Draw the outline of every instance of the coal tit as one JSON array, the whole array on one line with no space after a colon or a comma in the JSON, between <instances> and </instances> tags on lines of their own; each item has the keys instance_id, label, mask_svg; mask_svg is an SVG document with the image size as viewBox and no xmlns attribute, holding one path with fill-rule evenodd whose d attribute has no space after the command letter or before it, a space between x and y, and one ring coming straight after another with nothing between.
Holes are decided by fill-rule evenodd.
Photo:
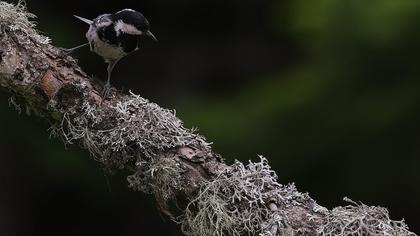
<instances>
[{"instance_id":1,"label":"coal tit","mask_svg":"<svg viewBox=\"0 0 420 236\"><path fill-rule=\"evenodd\" d=\"M130 9L124 9L113 14L103 14L92 20L91 20L75 15L76 18L90 25L89 29L86 36L88 43L69 49L64 50L69 53L70 53L79 48L89 45L92 52L94 52L102 57L108 65L107 70L108 74L107 81L104 88L103 97L106 98L110 90L110 82L112 70L119 60L125 56L139 49L139 44L141 37L148 37L156 41L157 41L156 37L150 32L150 25L148 21L140 12Z\"/></svg>"}]
</instances>

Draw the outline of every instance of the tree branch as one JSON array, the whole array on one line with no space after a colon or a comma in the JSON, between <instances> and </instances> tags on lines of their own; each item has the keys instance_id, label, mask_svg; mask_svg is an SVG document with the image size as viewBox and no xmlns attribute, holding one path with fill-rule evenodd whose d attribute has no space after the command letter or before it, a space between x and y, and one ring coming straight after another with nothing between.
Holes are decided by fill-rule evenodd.
<instances>
[{"instance_id":1,"label":"tree branch","mask_svg":"<svg viewBox=\"0 0 420 236\"><path fill-rule=\"evenodd\" d=\"M245 165L237 161L232 165L226 165L220 156L213 152L204 137L185 127L173 112L162 108L135 94L123 94L114 90L106 101L98 95L102 86L93 81L80 69L75 60L50 44L48 38L38 34L33 23L27 19L35 16L27 13L21 2L16 5L0 2L0 85L27 106L31 111L53 123L52 134L60 138L67 144L76 144L86 149L107 169L116 171L123 169L131 171L128 181L131 188L154 195L161 210L181 225L184 233L188 235L401 235L416 235L409 231L404 222L390 220L386 209L379 207L370 207L347 200L351 205L336 208L329 210L319 205L307 194L298 192L293 184L285 185L278 183L277 177L265 158L261 157L262 161ZM172 216L171 204L175 204L181 209L177 216Z\"/></svg>"}]
</instances>

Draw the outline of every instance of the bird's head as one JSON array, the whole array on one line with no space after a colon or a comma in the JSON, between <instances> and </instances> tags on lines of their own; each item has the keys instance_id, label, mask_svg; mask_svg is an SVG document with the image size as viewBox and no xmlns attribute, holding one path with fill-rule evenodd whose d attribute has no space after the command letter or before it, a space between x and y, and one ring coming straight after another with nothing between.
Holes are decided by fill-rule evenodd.
<instances>
[{"instance_id":1,"label":"bird's head","mask_svg":"<svg viewBox=\"0 0 420 236\"><path fill-rule=\"evenodd\" d=\"M137 11L130 9L124 9L112 15L112 18L114 22L115 26L114 26L116 31L132 35L135 35L147 37L157 42L157 39L150 30L150 24L147 19L143 15L143 14Z\"/></svg>"}]
</instances>

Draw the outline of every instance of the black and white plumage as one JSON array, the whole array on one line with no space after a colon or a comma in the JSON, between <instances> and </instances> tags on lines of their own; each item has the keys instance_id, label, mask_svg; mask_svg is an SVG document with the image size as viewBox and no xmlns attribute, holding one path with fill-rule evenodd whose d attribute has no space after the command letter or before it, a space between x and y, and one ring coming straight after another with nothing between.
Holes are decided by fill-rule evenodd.
<instances>
[{"instance_id":1,"label":"black and white plumage","mask_svg":"<svg viewBox=\"0 0 420 236\"><path fill-rule=\"evenodd\" d=\"M124 9L113 14L102 14L93 20L89 20L85 18L75 15L75 17L90 25L89 29L86 36L88 43L66 50L69 52L84 46L89 45L92 52L94 52L102 57L108 65L107 69L108 73L107 83L105 85L103 96L105 97L109 94L111 73L114 67L121 58L139 49L139 44L142 37L148 37L156 41L157 41L156 37L150 32L150 25L148 21L140 12L130 9Z\"/></svg>"}]
</instances>

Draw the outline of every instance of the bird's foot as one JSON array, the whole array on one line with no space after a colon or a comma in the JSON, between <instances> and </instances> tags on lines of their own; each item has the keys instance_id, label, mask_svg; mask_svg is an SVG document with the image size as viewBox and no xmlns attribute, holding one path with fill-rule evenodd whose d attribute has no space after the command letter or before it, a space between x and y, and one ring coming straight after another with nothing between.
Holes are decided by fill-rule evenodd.
<instances>
[{"instance_id":1,"label":"bird's foot","mask_svg":"<svg viewBox=\"0 0 420 236\"><path fill-rule=\"evenodd\" d=\"M66 54L67 55L72 53L78 49L79 49L88 45L90 44L86 43L72 48L64 48L60 47L59 49L63 51L65 55Z\"/></svg>"},{"instance_id":2,"label":"bird's foot","mask_svg":"<svg viewBox=\"0 0 420 236\"><path fill-rule=\"evenodd\" d=\"M60 50L62 51L63 55L69 55L73 53L75 51L71 48L63 48L59 47Z\"/></svg>"},{"instance_id":3,"label":"bird's foot","mask_svg":"<svg viewBox=\"0 0 420 236\"><path fill-rule=\"evenodd\" d=\"M105 85L102 91L102 99L104 100L108 99L106 98L109 97L110 94L112 89L110 85L111 84L105 84Z\"/></svg>"}]
</instances>

